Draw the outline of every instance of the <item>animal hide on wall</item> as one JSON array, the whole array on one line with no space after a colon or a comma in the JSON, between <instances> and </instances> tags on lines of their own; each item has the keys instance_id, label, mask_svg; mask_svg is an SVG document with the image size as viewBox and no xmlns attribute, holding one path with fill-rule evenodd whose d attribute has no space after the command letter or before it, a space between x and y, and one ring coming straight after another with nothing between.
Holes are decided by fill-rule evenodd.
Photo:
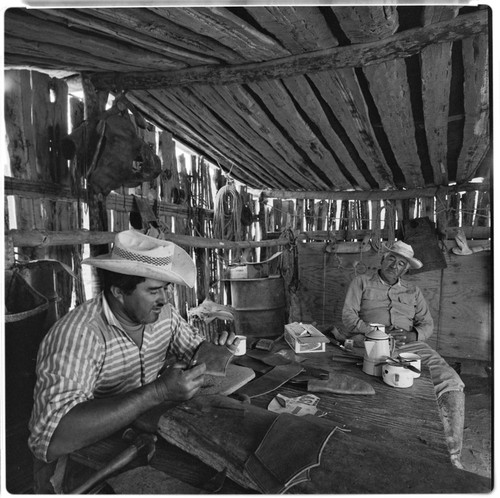
<instances>
[{"instance_id":1,"label":"animal hide on wall","mask_svg":"<svg viewBox=\"0 0 500 498\"><path fill-rule=\"evenodd\" d=\"M98 119L86 121L61 141L61 149L65 158L69 160L78 155L76 175L84 177L94 188L95 192L106 196L113 190L123 186L129 188L138 187L142 182L153 181L161 172L161 161L151 148L138 134L129 111L131 104L122 97L116 100L112 108L101 114ZM138 124L145 128L146 124L134 109L134 116Z\"/></svg>"}]
</instances>

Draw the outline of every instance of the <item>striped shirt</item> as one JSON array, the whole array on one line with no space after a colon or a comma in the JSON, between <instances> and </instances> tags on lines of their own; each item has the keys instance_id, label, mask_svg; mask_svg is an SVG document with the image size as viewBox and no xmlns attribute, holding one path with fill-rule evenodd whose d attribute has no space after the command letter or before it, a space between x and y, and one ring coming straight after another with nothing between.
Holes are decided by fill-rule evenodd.
<instances>
[{"instance_id":1,"label":"striped shirt","mask_svg":"<svg viewBox=\"0 0 500 498\"><path fill-rule=\"evenodd\" d=\"M37 380L34 392L34 405L29 425L30 435L28 444L35 457L45 461L48 447L53 434L62 417L78 404L94 398L105 398L125 393L151 382L156 379L168 356L172 355L183 362L189 360L203 339L196 329L192 328L170 304L164 305L157 321L145 326L142 344L140 348L125 332L111 311L103 293L71 311L55 323L40 345L37 360Z\"/></svg>"}]
</instances>

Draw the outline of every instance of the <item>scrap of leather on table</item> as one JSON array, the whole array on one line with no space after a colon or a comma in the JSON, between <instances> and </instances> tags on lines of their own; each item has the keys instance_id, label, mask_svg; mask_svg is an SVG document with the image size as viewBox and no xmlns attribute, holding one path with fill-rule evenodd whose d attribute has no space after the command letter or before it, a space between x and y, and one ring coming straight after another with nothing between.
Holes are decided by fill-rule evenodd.
<instances>
[{"instance_id":1,"label":"scrap of leather on table","mask_svg":"<svg viewBox=\"0 0 500 498\"><path fill-rule=\"evenodd\" d=\"M306 383L311 380L316 379L320 379L327 380L331 373L327 370L307 365L303 363L301 366L303 367L303 371L289 381L290 383L297 384L302 383Z\"/></svg>"},{"instance_id":2,"label":"scrap of leather on table","mask_svg":"<svg viewBox=\"0 0 500 498\"><path fill-rule=\"evenodd\" d=\"M307 382L307 392L329 392L337 394L374 395L376 390L367 382L345 374L337 373L331 373L329 378L325 380L319 379L312 379Z\"/></svg>"},{"instance_id":3,"label":"scrap of leather on table","mask_svg":"<svg viewBox=\"0 0 500 498\"><path fill-rule=\"evenodd\" d=\"M293 486L309 478L309 470L319 465L322 452L328 440L337 427L332 422L312 416L297 417L290 414L280 414L274 421L255 452L245 461L245 469L263 493L281 493Z\"/></svg>"},{"instance_id":4,"label":"scrap of leather on table","mask_svg":"<svg viewBox=\"0 0 500 498\"><path fill-rule=\"evenodd\" d=\"M204 375L204 382L200 389L195 395L209 395L213 394L230 395L243 386L255 378L255 373L252 369L231 363L229 363L226 369L226 376L220 376Z\"/></svg>"},{"instance_id":5,"label":"scrap of leather on table","mask_svg":"<svg viewBox=\"0 0 500 498\"><path fill-rule=\"evenodd\" d=\"M251 398L268 393L276 389L297 375L302 371L302 365L291 363L286 365L279 365L274 367L267 373L247 384L237 391L237 394L241 395L245 395Z\"/></svg>"},{"instance_id":6,"label":"scrap of leather on table","mask_svg":"<svg viewBox=\"0 0 500 498\"><path fill-rule=\"evenodd\" d=\"M245 355L243 356L237 356L233 358L232 363L239 366L250 368L256 372L264 374L270 371L273 367L253 358L249 357Z\"/></svg>"},{"instance_id":7,"label":"scrap of leather on table","mask_svg":"<svg viewBox=\"0 0 500 498\"><path fill-rule=\"evenodd\" d=\"M262 362L268 365L273 366L283 365L291 363L292 360L288 359L281 355L266 351L260 350L250 350L245 354L249 357L253 358Z\"/></svg>"},{"instance_id":8,"label":"scrap of leather on table","mask_svg":"<svg viewBox=\"0 0 500 498\"><path fill-rule=\"evenodd\" d=\"M197 349L191 361L192 365L205 363L206 367L206 374L216 376L225 376L226 372L227 366L234 356L234 354L226 347L213 344L207 341L203 341Z\"/></svg>"}]
</instances>

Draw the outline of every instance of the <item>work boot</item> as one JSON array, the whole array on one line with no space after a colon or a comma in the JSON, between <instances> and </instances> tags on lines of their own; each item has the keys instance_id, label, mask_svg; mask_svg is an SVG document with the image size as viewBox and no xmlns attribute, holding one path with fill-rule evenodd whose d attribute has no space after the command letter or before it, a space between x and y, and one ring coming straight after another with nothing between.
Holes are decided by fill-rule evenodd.
<instances>
[{"instance_id":1,"label":"work boot","mask_svg":"<svg viewBox=\"0 0 500 498\"><path fill-rule=\"evenodd\" d=\"M464 470L463 466L460 459L462 450L465 410L465 394L461 391L448 391L438 398L438 403L440 408L440 412L444 427L445 437L449 452L452 464L458 468Z\"/></svg>"}]
</instances>

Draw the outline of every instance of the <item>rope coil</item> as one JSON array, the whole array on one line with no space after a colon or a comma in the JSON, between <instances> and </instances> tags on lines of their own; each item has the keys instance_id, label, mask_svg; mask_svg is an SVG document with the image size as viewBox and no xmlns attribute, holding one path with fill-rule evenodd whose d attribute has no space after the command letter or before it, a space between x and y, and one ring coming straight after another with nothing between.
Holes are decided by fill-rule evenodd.
<instances>
[{"instance_id":1,"label":"rope coil","mask_svg":"<svg viewBox=\"0 0 500 498\"><path fill-rule=\"evenodd\" d=\"M232 181L220 188L216 195L214 203L214 237L225 240L240 241L242 234L241 216L243 205L241 197Z\"/></svg>"}]
</instances>

